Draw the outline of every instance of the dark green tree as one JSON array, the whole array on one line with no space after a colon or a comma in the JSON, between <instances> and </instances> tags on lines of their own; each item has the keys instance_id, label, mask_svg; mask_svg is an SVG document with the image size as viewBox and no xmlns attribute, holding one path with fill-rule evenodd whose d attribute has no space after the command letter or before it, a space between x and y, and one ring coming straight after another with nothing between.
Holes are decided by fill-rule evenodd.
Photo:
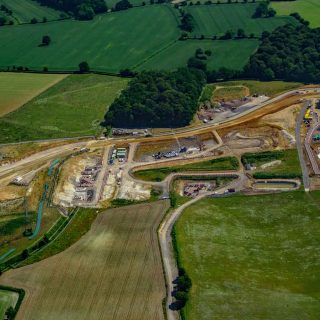
<instances>
[{"instance_id":1,"label":"dark green tree","mask_svg":"<svg viewBox=\"0 0 320 320\"><path fill-rule=\"evenodd\" d=\"M79 66L79 72L82 73L86 73L90 71L90 69L89 64L85 61L84 61L80 63Z\"/></svg>"},{"instance_id":2,"label":"dark green tree","mask_svg":"<svg viewBox=\"0 0 320 320\"><path fill-rule=\"evenodd\" d=\"M51 39L50 36L46 35L42 37L42 46L47 46L51 43Z\"/></svg>"}]
</instances>

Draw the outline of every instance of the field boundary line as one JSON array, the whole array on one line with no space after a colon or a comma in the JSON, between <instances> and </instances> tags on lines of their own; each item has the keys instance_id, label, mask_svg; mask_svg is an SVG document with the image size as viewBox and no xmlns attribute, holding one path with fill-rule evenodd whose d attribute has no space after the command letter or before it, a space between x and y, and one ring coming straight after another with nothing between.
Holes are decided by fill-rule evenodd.
<instances>
[{"instance_id":1,"label":"field boundary line","mask_svg":"<svg viewBox=\"0 0 320 320\"><path fill-rule=\"evenodd\" d=\"M132 69L134 70L138 67L139 67L147 62L159 54L168 49L175 44L178 40L177 39L172 41L163 47L153 53L142 61L133 66Z\"/></svg>"},{"instance_id":2,"label":"field boundary line","mask_svg":"<svg viewBox=\"0 0 320 320\"><path fill-rule=\"evenodd\" d=\"M3 117L4 117L15 112L26 105L28 103L45 92L49 89L65 79L69 76L69 74L65 74L60 77L49 83L45 86L35 91L33 95L25 100L22 104L17 104L18 106L14 109L8 112L0 113L1 121ZM45 75L47 73L40 73ZM56 74L57 76L61 74ZM2 72L1 69L0 72Z\"/></svg>"}]
</instances>

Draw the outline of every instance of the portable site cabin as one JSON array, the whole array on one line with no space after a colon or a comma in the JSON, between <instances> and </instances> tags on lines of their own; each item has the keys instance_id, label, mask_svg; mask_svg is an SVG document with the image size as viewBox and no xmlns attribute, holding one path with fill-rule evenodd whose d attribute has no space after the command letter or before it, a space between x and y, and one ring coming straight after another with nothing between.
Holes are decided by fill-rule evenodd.
<instances>
[{"instance_id":1,"label":"portable site cabin","mask_svg":"<svg viewBox=\"0 0 320 320\"><path fill-rule=\"evenodd\" d=\"M126 158L127 154L127 150L124 148L120 148L118 149L117 150L117 157L118 159L122 159Z\"/></svg>"}]
</instances>

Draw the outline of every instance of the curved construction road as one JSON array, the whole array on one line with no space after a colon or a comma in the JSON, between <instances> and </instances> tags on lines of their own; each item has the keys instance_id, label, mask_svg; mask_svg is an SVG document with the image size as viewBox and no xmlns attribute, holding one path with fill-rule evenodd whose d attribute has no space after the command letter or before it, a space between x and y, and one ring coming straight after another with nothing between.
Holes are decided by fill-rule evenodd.
<instances>
[{"instance_id":1,"label":"curved construction road","mask_svg":"<svg viewBox=\"0 0 320 320\"><path fill-rule=\"evenodd\" d=\"M309 104L308 102L305 102L299 114L297 119L295 132L296 138L296 142L298 153L301 168L304 187L304 188L307 193L310 189L310 180L308 172L308 170L304 156L303 149L303 145L301 139L301 126L303 122L304 116Z\"/></svg>"},{"instance_id":2,"label":"curved construction road","mask_svg":"<svg viewBox=\"0 0 320 320\"><path fill-rule=\"evenodd\" d=\"M244 174L240 173L233 173L233 175L237 175L238 179L234 180L229 184L218 189L213 192L207 192L199 195L193 199L180 206L180 207L170 214L166 216L160 227L158 232L161 251L167 286L167 299L166 304L167 320L176 320L180 318L178 311L173 311L170 307L174 301L172 294L174 290L174 286L173 281L177 278L178 274L176 262L172 245L172 239L171 235L173 226L180 216L185 209L196 202L202 199L211 195L222 195L228 188L233 188L237 191L242 190L248 178Z\"/></svg>"}]
</instances>

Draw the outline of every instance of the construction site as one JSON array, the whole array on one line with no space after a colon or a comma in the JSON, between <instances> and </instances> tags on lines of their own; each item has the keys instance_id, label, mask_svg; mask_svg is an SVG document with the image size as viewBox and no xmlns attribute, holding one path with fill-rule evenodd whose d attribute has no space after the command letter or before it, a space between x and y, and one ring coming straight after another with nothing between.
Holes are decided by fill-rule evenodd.
<instances>
[{"instance_id":1,"label":"construction site","mask_svg":"<svg viewBox=\"0 0 320 320\"><path fill-rule=\"evenodd\" d=\"M160 140L155 142L149 143L142 143L137 146L134 158L135 162L151 162L157 160L169 159L179 157L185 157L199 153L204 151L209 150L217 145L218 143L215 136L211 133L206 134L183 137L178 137L174 139L167 139L163 141Z\"/></svg>"},{"instance_id":2,"label":"construction site","mask_svg":"<svg viewBox=\"0 0 320 320\"><path fill-rule=\"evenodd\" d=\"M2 160L0 170L0 177L2 185L0 192L1 197L0 208L5 208L13 211L22 208L25 195L34 193L34 183L41 172L45 171L53 160L59 158L66 159L59 164L59 173L53 193L53 203L63 208L78 207L108 207L113 199L126 199L136 201L145 201L150 198L153 188L162 188L161 182L157 183L138 180L131 175L132 170L155 169L160 166L174 166L198 162L223 156L233 156L240 158L243 153L291 149L296 147L296 126L300 112L304 108L301 131L303 153L312 187L317 187L320 173L320 149L319 100L312 97L318 94L317 89L305 89L285 94L280 98L274 98L262 103L253 99L267 99L267 96L246 97L240 101L220 101L220 108L229 108L229 112L241 112L231 117L225 124L216 123L193 127L157 136L147 136L150 132L142 128L137 135L135 130L122 131L122 129L115 129L114 134L121 137L103 140L64 144L57 142L53 143L54 148L47 150L49 143L41 143L32 150L31 146L16 147L18 153L14 153L14 147L2 147ZM242 169L249 172L277 170L285 165L285 161L276 159L257 166L255 162L244 165ZM200 186L191 184L183 194L198 195L203 190L210 190L207 182ZM128 134L130 138L123 141L121 134ZM249 110L249 103L257 104ZM309 95L311 99L305 99L303 95ZM37 210L37 201L32 206ZM236 102L237 107L230 106ZM40 183L39 194L42 188Z\"/></svg>"},{"instance_id":3,"label":"construction site","mask_svg":"<svg viewBox=\"0 0 320 320\"><path fill-rule=\"evenodd\" d=\"M311 175L316 177L320 177L320 144L319 146L320 138L319 132L320 130L320 124L319 120L320 110L320 100L313 99L306 103L305 108L305 112L303 118L304 126L305 126L304 130L306 131L306 136L304 142L304 149L306 154L309 171Z\"/></svg>"},{"instance_id":4,"label":"construction site","mask_svg":"<svg viewBox=\"0 0 320 320\"><path fill-rule=\"evenodd\" d=\"M62 163L53 195L53 203L62 207L108 207L112 200L117 198L138 201L144 201L150 198L152 189L158 184L135 179L130 171L156 168L163 165L173 166L226 156L234 156L239 159L244 152L262 152L270 150L283 150L296 148L296 122L302 106L308 104L303 116L303 125L300 130L303 141L303 150L309 173L312 179L320 173L319 165L320 161L319 100L300 98L304 95L317 95L317 89L301 89L301 90L284 94L279 98L269 99L266 95L246 96L239 99L213 101L220 104L214 106L213 110L219 114L230 113L230 118L224 117L226 124L220 123L216 119L210 124L186 128L185 132L180 129L156 136L150 136L148 129L133 130L129 129L113 129L113 138L79 143L72 143L59 146L61 142L55 144L53 149L56 153L46 151L47 144L41 145L35 149L43 150L33 156L27 148L21 149L18 161L3 162L2 188L3 202L14 203L21 203L21 190L27 194L29 186L38 174L48 166L48 160L61 154L69 158ZM266 171L285 165L282 160L276 160L256 167L254 162L244 166L242 170L249 171L261 170ZM190 190L194 187L192 194L200 193L202 187L207 190L206 184L197 190L198 186L190 186ZM3 148L3 161L13 152ZM205 106L201 105L199 113ZM124 141L121 136L126 136ZM45 158L41 161L42 154ZM12 194L16 191L16 197Z\"/></svg>"},{"instance_id":5,"label":"construction site","mask_svg":"<svg viewBox=\"0 0 320 320\"><path fill-rule=\"evenodd\" d=\"M200 104L199 110L197 114L199 120L205 123L209 123L215 121L221 121L240 114L245 112L249 110L253 107L268 100L270 97L263 95L256 95L252 96L244 96L240 98L231 100L225 100L224 98L218 99L214 99L206 101Z\"/></svg>"},{"instance_id":6,"label":"construction site","mask_svg":"<svg viewBox=\"0 0 320 320\"><path fill-rule=\"evenodd\" d=\"M319 97L320 89L307 87L302 90L285 92L273 98L261 95L222 101L213 110L213 118L184 128L173 129L161 132L141 130L114 129L112 136L78 141L53 142L51 148L41 142L32 150L32 146L17 147L17 153L13 153L15 146L3 146L0 170L0 221L17 225L12 235L0 235L0 264L8 268L15 264L10 260L17 256L23 260L22 253L27 247L26 255L39 251L58 236L73 220L80 207L93 209L85 211L95 215L101 209L142 202L147 208L153 200L169 204L170 197L172 207L158 231L162 252L167 252L165 247L169 242L173 224L186 207L200 199L224 197L239 193L253 195L291 191L303 188L307 191L320 189L320 127L319 116L320 108ZM88 248L93 248L97 243L88 242ZM105 243L110 243L104 229ZM173 282L168 280L168 291ZM67 239L73 236L74 231L69 233Z\"/></svg>"},{"instance_id":7,"label":"construction site","mask_svg":"<svg viewBox=\"0 0 320 320\"><path fill-rule=\"evenodd\" d=\"M217 186L216 181L184 181L182 191L180 194L186 197L190 197L193 198L204 192L213 191L216 187Z\"/></svg>"}]
</instances>

